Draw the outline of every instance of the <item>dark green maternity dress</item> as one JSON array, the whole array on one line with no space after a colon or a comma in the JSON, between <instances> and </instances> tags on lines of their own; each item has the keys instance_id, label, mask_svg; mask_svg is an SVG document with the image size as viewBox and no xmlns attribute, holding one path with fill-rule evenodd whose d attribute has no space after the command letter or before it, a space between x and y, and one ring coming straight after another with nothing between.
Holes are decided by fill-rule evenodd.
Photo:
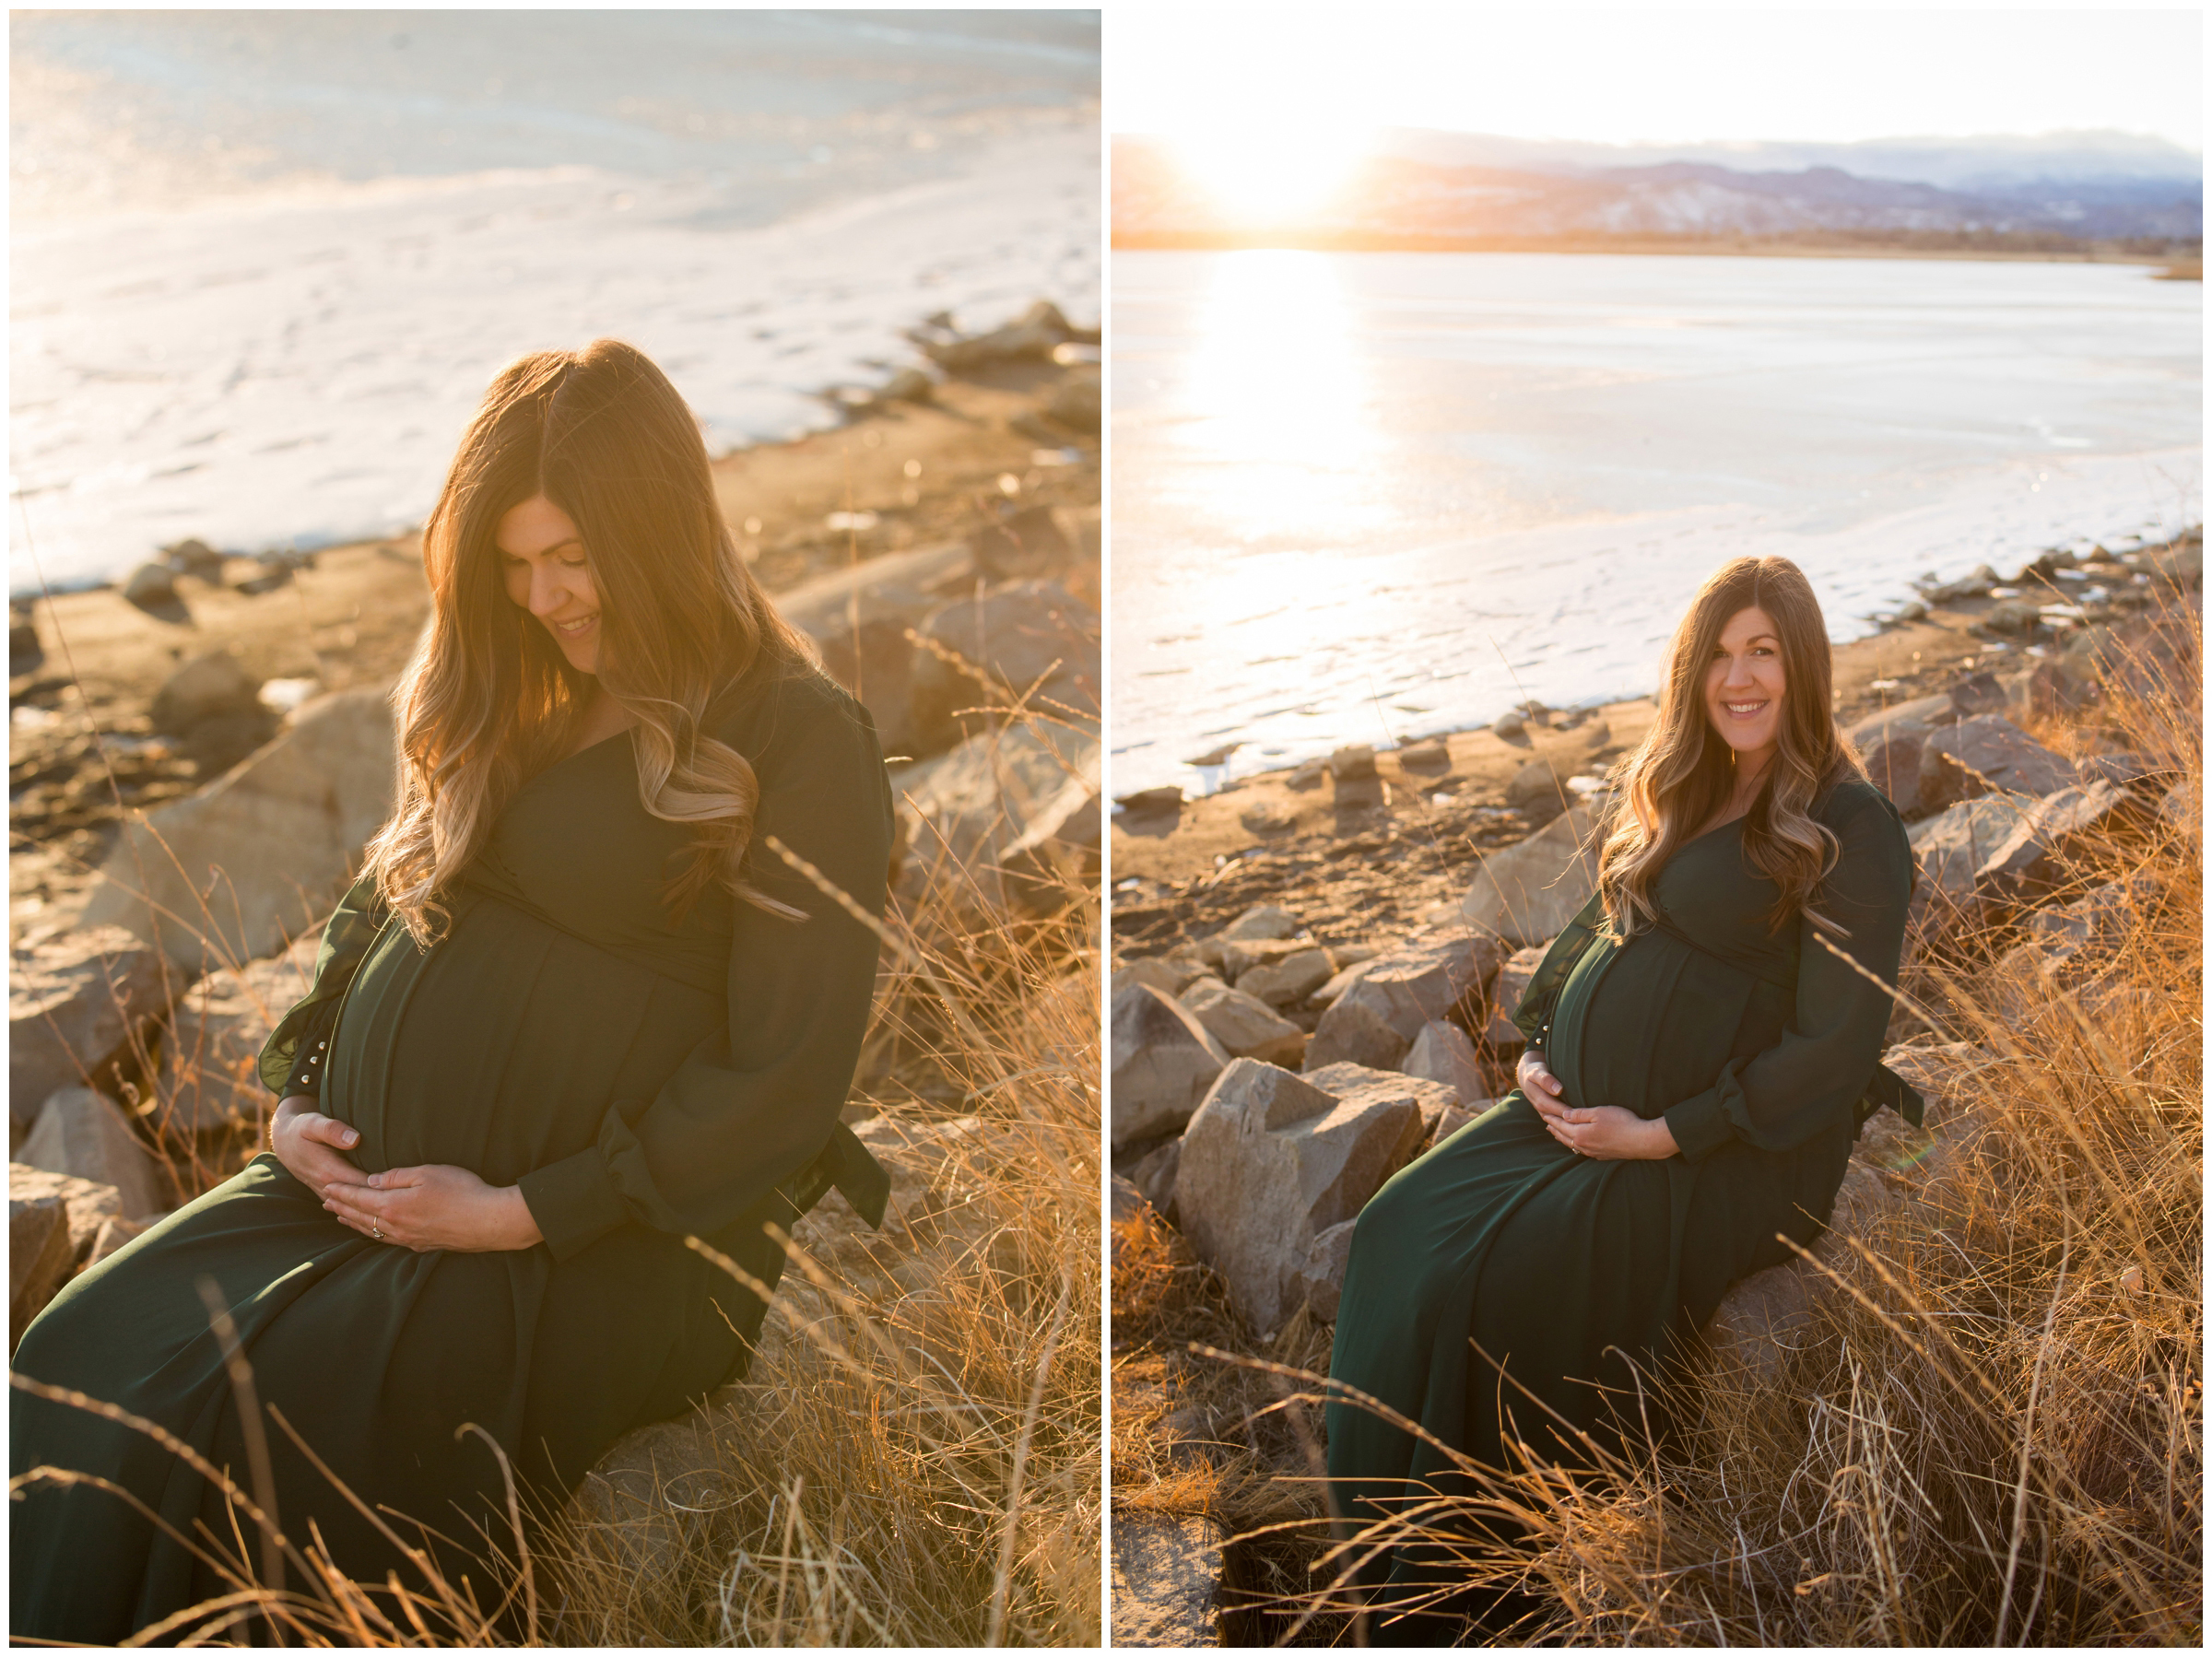
<instances>
[{"instance_id":1,"label":"dark green maternity dress","mask_svg":"<svg viewBox=\"0 0 2212 1657\"><path fill-rule=\"evenodd\" d=\"M1556 1141L1519 1089L1389 1181L1358 1216L1335 1334L1332 1377L1374 1396L1488 1466L1505 1467L1504 1431L1564 1462L1582 1461L1528 1394L1601 1442L1619 1442L1605 1388L1636 1418L1630 1358L1644 1372L1709 1319L1730 1284L1791 1257L1777 1232L1809 1244L1830 1211L1860 1118L1855 1109L1876 1084L1890 999L1814 941L1809 921L1768 930L1777 887L1746 865L1740 818L1685 843L1659 874L1655 892L1664 923L1617 942L1593 909L1552 946L1518 1017L1575 1107L1611 1105L1667 1121L1680 1153L1662 1160L1592 1160ZM1914 866L1900 819L1878 790L1853 779L1832 788L1815 811L1841 846L1817 907L1851 933L1842 947L1885 983L1895 983ZM1328 1466L1339 1511L1363 1521L1454 1482L1442 1454L1362 1408L1332 1402L1327 1413ZM1451 1577L1441 1554L1402 1548L1375 1559L1364 1579L1407 1591ZM1379 1639L1437 1638L1437 1625L1407 1618L1377 1629Z\"/></svg>"},{"instance_id":2,"label":"dark green maternity dress","mask_svg":"<svg viewBox=\"0 0 2212 1657\"><path fill-rule=\"evenodd\" d=\"M154 1419L247 1484L238 1409L197 1285L212 1278L236 1323L258 1390L358 1493L465 1545L477 1525L509 1535L498 1462L463 1423L480 1425L543 1498L571 1489L620 1432L662 1417L742 1372L766 1308L684 1243L697 1234L772 1285L783 1262L762 1224L788 1227L834 1182L880 1217L884 1176L839 1121L868 1017L878 950L874 934L765 847L772 834L875 913L884 903L893 809L875 731L860 705L810 668L762 666L716 699L705 727L750 758L760 786L748 876L757 888L807 913L793 923L714 891L677 921L661 894L688 832L643 810L627 733L575 753L522 785L451 899L451 925L426 953L359 884L328 922L311 993L282 1020L263 1056L263 1077L280 1092L320 1091L323 1110L359 1130L362 1169L450 1163L522 1190L545 1241L520 1252L414 1252L356 1234L268 1153L72 1282L24 1334L15 1367ZM107 1643L222 1590L216 1576L115 1495L84 1487L34 1489L11 1513L11 1628L18 1635ZM200 1518L228 1545L233 1527L215 1489L155 1443L104 1420L17 1392L12 1395L11 1472L46 1463L116 1480L188 1536ZM342 1569L369 1584L420 1579L271 1425L279 1523L304 1545L311 1517ZM485 1589L488 1574L465 1546L439 1554Z\"/></svg>"}]
</instances>

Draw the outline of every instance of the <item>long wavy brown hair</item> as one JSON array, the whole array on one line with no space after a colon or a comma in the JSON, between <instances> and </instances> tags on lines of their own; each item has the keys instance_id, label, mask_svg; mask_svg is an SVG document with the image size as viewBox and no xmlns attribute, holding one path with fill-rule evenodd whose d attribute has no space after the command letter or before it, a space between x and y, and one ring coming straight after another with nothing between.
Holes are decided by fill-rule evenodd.
<instances>
[{"instance_id":1,"label":"long wavy brown hair","mask_svg":"<svg viewBox=\"0 0 2212 1657\"><path fill-rule=\"evenodd\" d=\"M1830 649L1818 601L1804 573L1786 558L1744 557L1724 565L1700 588L1670 642L1656 720L1624 771L1624 801L1601 848L1599 885L1613 928L1624 937L1659 920L1653 889L1666 861L1727 802L1736 783L1735 752L1712 725L1704 700L1707 671L1721 634L1733 616L1754 605L1766 613L1778 634L1784 682L1777 749L1743 820L1742 843L1747 864L1781 889L1768 922L1775 931L1802 914L1840 937L1846 930L1811 907L1816 891L1839 852L1834 836L1810 814L1817 800L1846 776L1865 777L1864 764L1833 722Z\"/></svg>"},{"instance_id":2,"label":"long wavy brown hair","mask_svg":"<svg viewBox=\"0 0 2212 1657\"><path fill-rule=\"evenodd\" d=\"M716 507L703 440L693 416L658 366L631 346L603 338L578 351L539 351L501 370L469 424L424 534L424 560L433 600L429 623L394 694L399 725L400 776L395 814L367 849L382 896L419 942L432 936L447 895L522 782L563 755L594 677L571 667L539 621L508 598L495 532L509 509L542 495L577 524L600 605L599 687L629 715L641 803L652 816L692 828L665 894L677 916L715 886L770 909L785 909L748 889L740 874L759 794L747 758L701 729L709 701L740 676L785 669L810 657L809 646L777 613L745 566Z\"/></svg>"}]
</instances>

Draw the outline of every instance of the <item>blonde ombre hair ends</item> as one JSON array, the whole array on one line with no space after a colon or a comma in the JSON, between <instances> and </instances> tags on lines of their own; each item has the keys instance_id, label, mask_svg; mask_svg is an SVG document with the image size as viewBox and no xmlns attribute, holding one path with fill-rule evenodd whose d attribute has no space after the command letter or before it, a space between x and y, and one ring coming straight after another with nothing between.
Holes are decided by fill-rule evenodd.
<instances>
[{"instance_id":1,"label":"blonde ombre hair ends","mask_svg":"<svg viewBox=\"0 0 2212 1657\"><path fill-rule=\"evenodd\" d=\"M1667 653L1657 718L1624 771L1623 795L1600 853L1599 886L1613 929L1624 937L1658 922L1653 888L1665 864L1726 803L1735 785L1735 753L1711 723L1704 695L1708 665L1728 620L1745 608L1759 607L1775 624L1785 680L1775 756L1744 818L1742 842L1747 864L1781 888L1769 923L1775 930L1802 914L1839 936L1844 930L1812 909L1813 896L1839 853L1834 836L1810 814L1818 799L1846 776L1865 777L1864 766L1833 721L1830 648L1818 599L1803 572L1787 558L1745 557L1728 562L1704 582L1673 636Z\"/></svg>"},{"instance_id":2,"label":"blonde ombre hair ends","mask_svg":"<svg viewBox=\"0 0 2212 1657\"><path fill-rule=\"evenodd\" d=\"M591 676L571 666L539 622L508 598L494 534L510 508L542 494L578 525L601 607L600 688L631 717L641 803L651 815L694 830L668 881L667 900L679 915L713 887L782 911L746 887L740 874L759 793L748 759L700 728L709 700L737 677L807 659L807 645L775 611L745 566L715 505L705 446L694 418L661 370L635 347L603 338L578 351L534 352L500 370L471 420L424 532L424 560L432 599L429 623L394 694L399 730L397 809L366 853L383 898L419 942L429 939L453 884L522 782L562 756L591 688Z\"/></svg>"}]
</instances>

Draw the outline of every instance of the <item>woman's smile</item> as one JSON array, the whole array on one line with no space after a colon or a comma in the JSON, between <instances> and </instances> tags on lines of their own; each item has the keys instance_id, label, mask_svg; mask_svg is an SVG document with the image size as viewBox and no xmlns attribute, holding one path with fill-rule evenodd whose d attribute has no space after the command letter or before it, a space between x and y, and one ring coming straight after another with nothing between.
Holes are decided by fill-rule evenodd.
<instances>
[{"instance_id":1,"label":"woman's smile","mask_svg":"<svg viewBox=\"0 0 2212 1657\"><path fill-rule=\"evenodd\" d=\"M553 638L571 665L585 673L596 672L601 611L580 530L567 513L544 496L534 496L511 509L500 518L495 534L506 592L512 603L530 611Z\"/></svg>"},{"instance_id":2,"label":"woman's smile","mask_svg":"<svg viewBox=\"0 0 2212 1657\"><path fill-rule=\"evenodd\" d=\"M1724 625L1706 670L1705 702L1709 723L1735 753L1740 765L1756 771L1774 752L1780 723L1782 698L1786 687L1776 623L1758 605L1740 610Z\"/></svg>"}]
</instances>

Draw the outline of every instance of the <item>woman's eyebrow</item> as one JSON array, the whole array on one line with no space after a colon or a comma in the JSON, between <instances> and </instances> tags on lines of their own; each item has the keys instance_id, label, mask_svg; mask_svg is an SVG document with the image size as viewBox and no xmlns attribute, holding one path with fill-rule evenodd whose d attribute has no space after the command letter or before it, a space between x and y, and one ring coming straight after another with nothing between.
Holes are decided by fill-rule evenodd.
<instances>
[{"instance_id":1,"label":"woman's eyebrow","mask_svg":"<svg viewBox=\"0 0 2212 1657\"><path fill-rule=\"evenodd\" d=\"M580 537L571 537L538 550L536 557L553 553L572 546L580 549L583 546ZM501 556L512 558L519 558L525 556L494 543Z\"/></svg>"}]
</instances>

